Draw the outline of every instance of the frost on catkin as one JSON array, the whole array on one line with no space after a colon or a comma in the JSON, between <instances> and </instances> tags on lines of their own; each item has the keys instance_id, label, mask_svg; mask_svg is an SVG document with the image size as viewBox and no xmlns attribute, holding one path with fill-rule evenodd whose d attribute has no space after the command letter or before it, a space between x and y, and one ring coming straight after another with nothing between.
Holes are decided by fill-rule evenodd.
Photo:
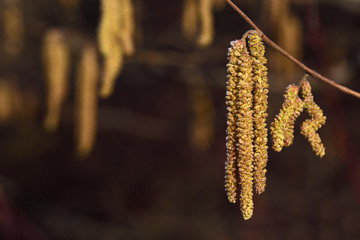
<instances>
[{"instance_id":1,"label":"frost on catkin","mask_svg":"<svg viewBox=\"0 0 360 240\"><path fill-rule=\"evenodd\" d=\"M47 98L46 113L44 124L44 128L48 131L52 131L56 130L60 118L61 108L67 93L68 78L70 65L70 51L64 39L64 35L61 31L56 29L52 29L47 32L44 39L43 50L43 64L45 69L46 77Z\"/></svg>"},{"instance_id":2,"label":"frost on catkin","mask_svg":"<svg viewBox=\"0 0 360 240\"><path fill-rule=\"evenodd\" d=\"M280 152L284 146L288 146L292 144L293 140L293 136L295 120L300 114L303 110L303 101L299 98L298 94L299 88L295 85L289 85L286 90L284 96L284 101L281 108L279 114L275 118L270 127L272 138L272 147L274 151Z\"/></svg>"},{"instance_id":3,"label":"frost on catkin","mask_svg":"<svg viewBox=\"0 0 360 240\"><path fill-rule=\"evenodd\" d=\"M304 121L301 125L301 134L305 136L309 142L317 156L323 157L325 153L325 149L322 143L319 135L316 131L323 125L324 125L326 121L326 117L324 116L322 111L318 105L314 102L310 84L306 79L304 79L301 86L304 103L304 107L308 113L311 118Z\"/></svg>"},{"instance_id":4,"label":"frost on catkin","mask_svg":"<svg viewBox=\"0 0 360 240\"><path fill-rule=\"evenodd\" d=\"M264 192L266 183L266 167L268 158L267 145L267 129L266 124L268 101L268 89L267 68L266 66L267 60L264 55L265 49L260 36L254 31L248 37L248 45L252 62L252 66L254 86L254 131L255 135L254 142L254 173L255 189L258 194Z\"/></svg>"}]
</instances>

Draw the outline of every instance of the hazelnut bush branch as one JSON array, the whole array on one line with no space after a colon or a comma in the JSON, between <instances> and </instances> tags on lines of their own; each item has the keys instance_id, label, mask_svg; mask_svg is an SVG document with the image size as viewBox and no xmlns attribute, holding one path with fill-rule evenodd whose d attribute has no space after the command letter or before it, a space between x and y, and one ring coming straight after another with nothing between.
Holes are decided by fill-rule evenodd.
<instances>
[{"instance_id":1,"label":"hazelnut bush branch","mask_svg":"<svg viewBox=\"0 0 360 240\"><path fill-rule=\"evenodd\" d=\"M320 74L314 70L308 67L279 46L266 36L254 22L241 10L230 0L226 0L229 5L250 25L259 33L263 41L270 45L273 48L279 52L291 61L297 65L310 75L330 85L347 94L351 95L360 99L360 93L350 89L333 81L330 79Z\"/></svg>"}]
</instances>

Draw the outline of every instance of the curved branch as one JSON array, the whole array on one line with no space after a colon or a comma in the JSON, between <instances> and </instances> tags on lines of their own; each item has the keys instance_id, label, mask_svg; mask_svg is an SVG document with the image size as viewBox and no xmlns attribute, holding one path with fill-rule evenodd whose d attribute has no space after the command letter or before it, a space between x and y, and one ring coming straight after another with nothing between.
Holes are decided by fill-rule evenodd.
<instances>
[{"instance_id":1,"label":"curved branch","mask_svg":"<svg viewBox=\"0 0 360 240\"><path fill-rule=\"evenodd\" d=\"M323 76L314 70L313 70L305 65L279 46L266 36L252 20L242 11L230 0L226 0L229 5L250 25L260 34L263 41L270 45L273 48L279 52L291 61L293 62L305 71L310 75L338 89L343 92L358 98L360 98L360 93L350 89L331 80L330 79Z\"/></svg>"}]
</instances>

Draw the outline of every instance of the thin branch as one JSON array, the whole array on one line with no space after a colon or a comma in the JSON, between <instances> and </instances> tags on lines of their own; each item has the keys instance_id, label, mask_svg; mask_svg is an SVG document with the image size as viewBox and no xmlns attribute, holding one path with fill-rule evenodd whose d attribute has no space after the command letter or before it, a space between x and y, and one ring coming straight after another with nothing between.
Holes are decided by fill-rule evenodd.
<instances>
[{"instance_id":1,"label":"thin branch","mask_svg":"<svg viewBox=\"0 0 360 240\"><path fill-rule=\"evenodd\" d=\"M229 5L250 25L260 34L263 41L270 45L273 48L279 52L291 61L293 62L305 71L310 75L336 88L343 92L358 98L360 98L360 93L352 90L342 85L336 83L328 78L325 77L305 65L290 54L279 46L266 36L252 20L242 11L230 0L226 0Z\"/></svg>"}]
</instances>

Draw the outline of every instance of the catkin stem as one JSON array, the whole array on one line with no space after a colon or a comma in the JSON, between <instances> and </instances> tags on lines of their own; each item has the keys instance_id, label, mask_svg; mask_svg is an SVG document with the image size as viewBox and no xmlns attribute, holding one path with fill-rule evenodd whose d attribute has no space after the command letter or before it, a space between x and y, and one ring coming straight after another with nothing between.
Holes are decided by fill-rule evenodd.
<instances>
[{"instance_id":1,"label":"catkin stem","mask_svg":"<svg viewBox=\"0 0 360 240\"><path fill-rule=\"evenodd\" d=\"M301 68L306 72L316 78L322 81L331 86L332 86L345 93L351 95L355 97L360 98L360 93L350 89L340 84L336 83L330 79L323 76L317 72L308 67L279 46L266 36L254 22L242 11L230 0L226 0L231 7L247 22L259 33L264 42L268 44L273 48L279 52L291 61L293 62Z\"/></svg>"}]
</instances>

